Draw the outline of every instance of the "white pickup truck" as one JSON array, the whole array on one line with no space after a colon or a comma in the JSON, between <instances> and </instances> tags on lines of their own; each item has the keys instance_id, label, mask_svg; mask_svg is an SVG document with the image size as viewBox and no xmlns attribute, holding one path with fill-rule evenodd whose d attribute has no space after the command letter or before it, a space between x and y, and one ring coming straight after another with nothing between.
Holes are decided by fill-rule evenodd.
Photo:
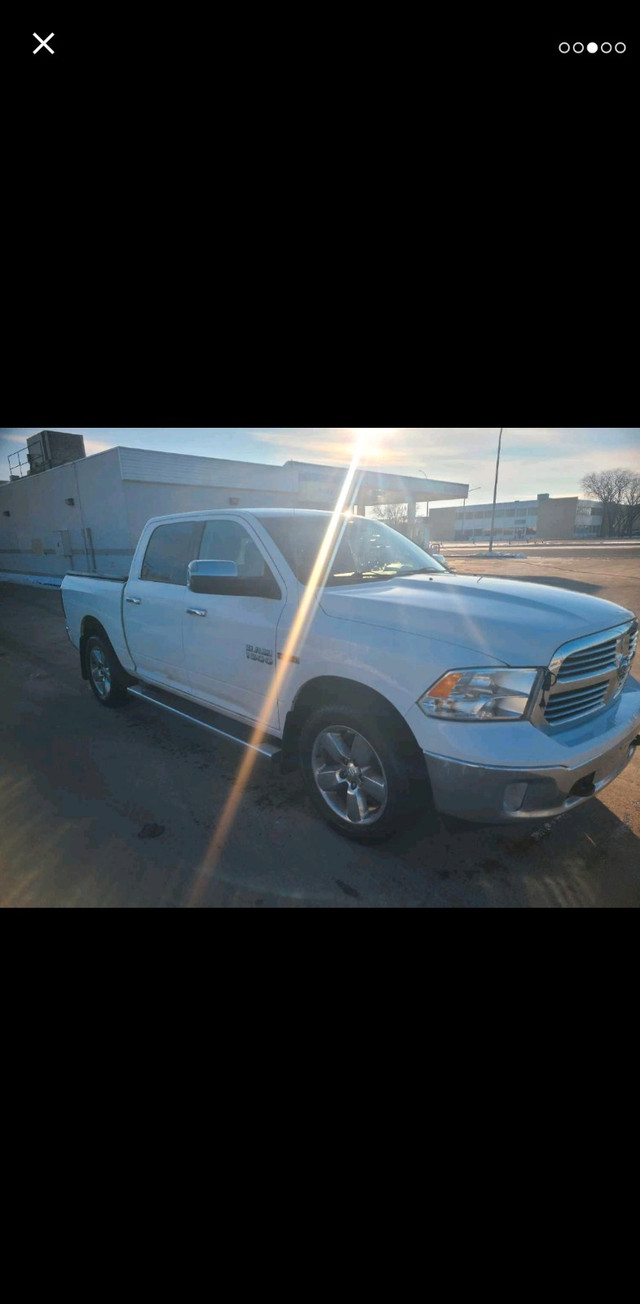
<instances>
[{"instance_id":1,"label":"white pickup truck","mask_svg":"<svg viewBox=\"0 0 640 1304\"><path fill-rule=\"evenodd\" d=\"M535 584L453 575L416 545L382 523L355 516L341 517L329 547L330 513L287 509L200 512L151 520L142 533L128 580L70 573L62 584L68 634L80 654L82 673L103 707L117 707L133 696L151 702L280 763L285 773L299 763L311 796L321 814L344 835L373 842L391 834L414 809L431 801L442 814L492 824L549 819L596 795L626 767L640 741L640 685L630 675L639 626L631 611L590 596Z\"/></svg>"}]
</instances>

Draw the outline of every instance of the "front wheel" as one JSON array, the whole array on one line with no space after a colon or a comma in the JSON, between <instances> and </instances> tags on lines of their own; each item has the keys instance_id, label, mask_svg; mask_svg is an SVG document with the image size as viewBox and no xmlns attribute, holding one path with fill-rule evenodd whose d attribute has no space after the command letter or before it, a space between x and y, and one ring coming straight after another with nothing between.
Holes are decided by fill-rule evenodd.
<instances>
[{"instance_id":1,"label":"front wheel","mask_svg":"<svg viewBox=\"0 0 640 1304\"><path fill-rule=\"evenodd\" d=\"M426 771L417 753L405 736L399 736L394 718L360 714L348 707L320 709L306 721L301 738L301 766L308 792L318 812L344 836L363 842L381 842L396 832L422 802L426 806L429 800Z\"/></svg>"},{"instance_id":2,"label":"front wheel","mask_svg":"<svg viewBox=\"0 0 640 1304\"><path fill-rule=\"evenodd\" d=\"M95 635L89 638L86 648L86 663L90 685L95 697L104 707L115 708L129 700L122 669L106 637Z\"/></svg>"}]
</instances>

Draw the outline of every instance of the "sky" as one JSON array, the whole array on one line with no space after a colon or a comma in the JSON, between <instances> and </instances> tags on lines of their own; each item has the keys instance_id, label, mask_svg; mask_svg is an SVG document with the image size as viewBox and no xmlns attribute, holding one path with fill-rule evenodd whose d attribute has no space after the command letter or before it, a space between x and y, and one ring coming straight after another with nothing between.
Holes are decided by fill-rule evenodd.
<instances>
[{"instance_id":1,"label":"sky","mask_svg":"<svg viewBox=\"0 0 640 1304\"><path fill-rule=\"evenodd\" d=\"M498 501L533 498L539 493L550 493L552 497L581 494L580 482L585 473L623 466L640 474L640 428L508 428L504 430ZM63 429L84 435L87 456L118 445L279 465L290 459L320 463L341 464L349 462L357 428L75 428L68 426ZM469 483L472 503L492 501L499 428L389 428L368 434L368 465L400 474L420 475L422 471L430 478ZM41 428L0 428L0 481L9 479L8 455L25 446L27 438Z\"/></svg>"}]
</instances>

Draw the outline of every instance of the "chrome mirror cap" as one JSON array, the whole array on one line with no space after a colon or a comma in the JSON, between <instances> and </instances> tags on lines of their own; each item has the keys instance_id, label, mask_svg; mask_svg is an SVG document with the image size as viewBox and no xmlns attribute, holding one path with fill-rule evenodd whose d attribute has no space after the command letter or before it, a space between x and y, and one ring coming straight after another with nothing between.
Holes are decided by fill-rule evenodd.
<instances>
[{"instance_id":1,"label":"chrome mirror cap","mask_svg":"<svg viewBox=\"0 0 640 1304\"><path fill-rule=\"evenodd\" d=\"M210 579L212 580L225 578L238 579L238 568L236 564L229 561L203 560L201 561L193 561L188 568L188 587L198 592L197 585L198 581Z\"/></svg>"}]
</instances>

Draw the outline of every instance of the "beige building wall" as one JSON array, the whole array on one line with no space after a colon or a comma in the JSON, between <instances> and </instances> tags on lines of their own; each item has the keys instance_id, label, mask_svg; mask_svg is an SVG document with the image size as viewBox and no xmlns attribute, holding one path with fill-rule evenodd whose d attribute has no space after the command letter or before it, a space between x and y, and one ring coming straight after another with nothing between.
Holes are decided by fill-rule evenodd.
<instances>
[{"instance_id":1,"label":"beige building wall","mask_svg":"<svg viewBox=\"0 0 640 1304\"><path fill-rule=\"evenodd\" d=\"M573 539L575 534L578 496L569 498L541 499L538 504L538 517L537 538L543 540L552 540Z\"/></svg>"},{"instance_id":2,"label":"beige building wall","mask_svg":"<svg viewBox=\"0 0 640 1304\"><path fill-rule=\"evenodd\" d=\"M535 504L527 502L526 507L527 524L536 530L534 537L540 540L568 540L587 533L587 527L599 525L600 517L595 514L596 502L591 505L595 513L582 521L578 520L579 497L548 498L540 496ZM460 506L432 509L430 513L431 539L453 542L462 530L462 518ZM465 519L467 536L473 528L474 515L480 510L483 515L481 525L476 527L476 540L484 542L489 535L491 523L491 504L467 504ZM512 525L505 524L504 514L508 504L498 502L495 523L496 537L503 543L506 531L514 541L518 536L517 532L516 509L521 504L511 504L514 508ZM537 521L537 528L533 523Z\"/></svg>"},{"instance_id":3,"label":"beige building wall","mask_svg":"<svg viewBox=\"0 0 640 1304\"><path fill-rule=\"evenodd\" d=\"M431 538L432 542L447 541L454 541L456 534L456 514L458 506L442 508L431 508L429 516Z\"/></svg>"}]
</instances>

